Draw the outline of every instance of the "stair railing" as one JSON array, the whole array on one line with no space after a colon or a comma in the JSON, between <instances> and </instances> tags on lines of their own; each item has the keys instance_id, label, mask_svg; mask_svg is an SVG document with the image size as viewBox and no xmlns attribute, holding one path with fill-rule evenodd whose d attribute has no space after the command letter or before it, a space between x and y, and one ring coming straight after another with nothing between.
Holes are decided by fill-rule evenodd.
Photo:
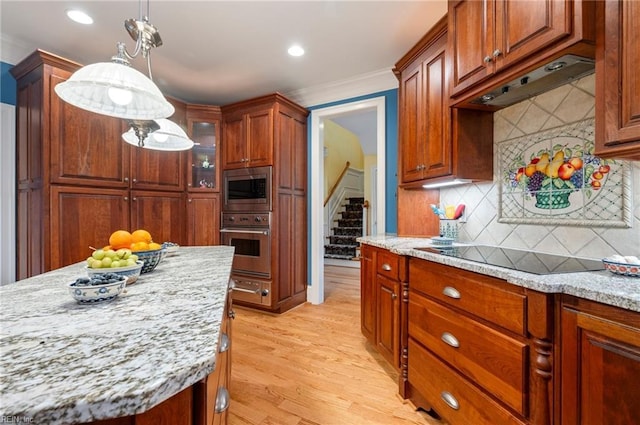
<instances>
[{"instance_id":1,"label":"stair railing","mask_svg":"<svg viewBox=\"0 0 640 425\"><path fill-rule=\"evenodd\" d=\"M329 191L327 196L324 202L323 206L326 206L329 201L336 190L339 186L342 180L349 169L350 165L350 161L346 161L345 167L344 167L337 180L334 184Z\"/></svg>"},{"instance_id":2,"label":"stair railing","mask_svg":"<svg viewBox=\"0 0 640 425\"><path fill-rule=\"evenodd\" d=\"M363 220L363 236L366 236L370 234L370 223L369 218L370 208L369 210L370 205L369 201L365 200L362 207L363 208L363 212L362 216Z\"/></svg>"}]
</instances>

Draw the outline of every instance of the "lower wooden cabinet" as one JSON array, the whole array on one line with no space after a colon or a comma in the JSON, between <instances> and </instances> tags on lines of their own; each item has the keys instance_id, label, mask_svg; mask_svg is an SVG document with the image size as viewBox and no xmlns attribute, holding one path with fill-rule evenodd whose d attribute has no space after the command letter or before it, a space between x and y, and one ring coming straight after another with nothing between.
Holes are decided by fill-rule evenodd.
<instances>
[{"instance_id":1,"label":"lower wooden cabinet","mask_svg":"<svg viewBox=\"0 0 640 425\"><path fill-rule=\"evenodd\" d=\"M640 380L640 313L625 310L564 295L560 313L561 321L560 333L561 337L561 384L560 393L561 425L624 425L640 423L640 404L638 400L638 391Z\"/></svg>"},{"instance_id":2,"label":"lower wooden cabinet","mask_svg":"<svg viewBox=\"0 0 640 425\"><path fill-rule=\"evenodd\" d=\"M402 312L401 293L402 282L406 280L406 257L394 254L386 250L366 245L361 248L362 261L361 276L361 326L362 332L388 362L396 369L400 370L400 360L401 316Z\"/></svg>"},{"instance_id":3,"label":"lower wooden cabinet","mask_svg":"<svg viewBox=\"0 0 640 425\"><path fill-rule=\"evenodd\" d=\"M523 424L550 425L552 420L552 398L553 296L512 285L503 280L412 257L409 261L408 293L407 338L401 338L403 351L401 370L406 370L406 383L400 382L400 393L413 401L416 406L434 410L451 425L468 425Z\"/></svg>"},{"instance_id":4,"label":"lower wooden cabinet","mask_svg":"<svg viewBox=\"0 0 640 425\"><path fill-rule=\"evenodd\" d=\"M220 193L188 193L186 207L187 218L186 232L186 244L192 246L215 245L220 244Z\"/></svg>"}]
</instances>

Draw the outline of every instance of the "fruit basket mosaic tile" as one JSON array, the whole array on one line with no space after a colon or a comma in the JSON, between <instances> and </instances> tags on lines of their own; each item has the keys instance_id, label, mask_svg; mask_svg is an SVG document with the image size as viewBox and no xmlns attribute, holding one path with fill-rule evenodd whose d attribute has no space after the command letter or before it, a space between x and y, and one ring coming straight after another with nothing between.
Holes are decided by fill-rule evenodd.
<instances>
[{"instance_id":1,"label":"fruit basket mosaic tile","mask_svg":"<svg viewBox=\"0 0 640 425\"><path fill-rule=\"evenodd\" d=\"M625 161L600 158L594 154L594 118L505 141L498 145L499 222L512 223L551 224L614 227L631 227L631 169Z\"/></svg>"}]
</instances>

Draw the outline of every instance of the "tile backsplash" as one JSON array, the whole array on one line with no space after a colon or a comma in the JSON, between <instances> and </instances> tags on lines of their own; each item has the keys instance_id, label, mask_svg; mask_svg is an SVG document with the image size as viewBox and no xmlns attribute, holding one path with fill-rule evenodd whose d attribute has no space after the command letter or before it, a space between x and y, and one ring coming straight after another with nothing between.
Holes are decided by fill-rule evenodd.
<instances>
[{"instance_id":1,"label":"tile backsplash","mask_svg":"<svg viewBox=\"0 0 640 425\"><path fill-rule=\"evenodd\" d=\"M640 162L634 161L629 162L631 170L631 228L599 227L564 225L498 223L499 194L497 154L498 150L494 144L494 182L473 184L440 190L440 204L466 204L466 223L459 223L459 241L502 246L519 249L527 249L556 254L600 258L617 253L623 255L640 255ZM494 113L494 143L498 144L504 141L539 132L595 116L595 78L593 74Z\"/></svg>"}]
</instances>

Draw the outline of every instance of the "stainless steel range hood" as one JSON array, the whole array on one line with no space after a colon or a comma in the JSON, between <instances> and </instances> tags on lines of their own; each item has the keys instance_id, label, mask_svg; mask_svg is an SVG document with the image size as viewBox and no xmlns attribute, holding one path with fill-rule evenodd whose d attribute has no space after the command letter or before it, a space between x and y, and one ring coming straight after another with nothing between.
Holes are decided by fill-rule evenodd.
<instances>
[{"instance_id":1,"label":"stainless steel range hood","mask_svg":"<svg viewBox=\"0 0 640 425\"><path fill-rule=\"evenodd\" d=\"M592 73L595 71L595 62L593 59L572 55L565 55L553 61L503 85L473 100L471 103L478 104L502 107L508 106L542 93Z\"/></svg>"}]
</instances>

